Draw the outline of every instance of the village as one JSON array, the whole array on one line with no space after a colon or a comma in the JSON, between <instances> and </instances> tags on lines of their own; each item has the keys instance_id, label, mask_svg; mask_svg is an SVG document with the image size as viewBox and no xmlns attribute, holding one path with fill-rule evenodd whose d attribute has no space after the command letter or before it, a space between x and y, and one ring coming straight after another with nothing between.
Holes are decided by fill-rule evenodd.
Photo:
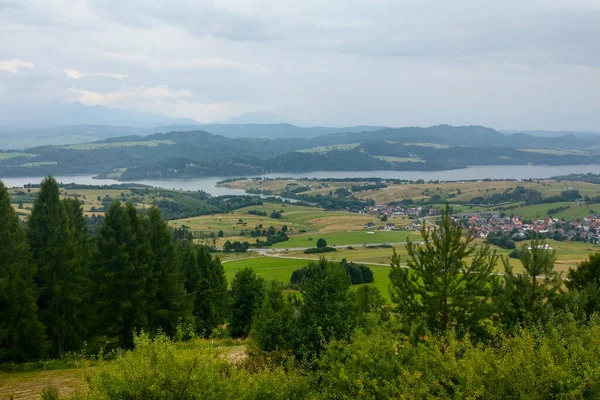
<instances>
[{"instance_id":1,"label":"village","mask_svg":"<svg viewBox=\"0 0 600 400\"><path fill-rule=\"evenodd\" d=\"M515 241L523 240L529 238L533 232L542 237L562 241L566 240L600 244L600 215L587 216L581 219L569 221L548 216L542 219L528 221L519 215L508 216L500 212L456 213L454 219L461 222L465 227L474 230L475 234L481 238L486 238L491 232L501 232ZM365 229L394 230L399 229L394 222L389 222L389 218L407 217L414 220L403 229L415 231L421 230L424 220L440 215L442 211L438 208L429 206L408 207L404 206L379 205L367 207L360 213L380 216L382 222L387 222L381 226L371 222L364 225Z\"/></svg>"}]
</instances>

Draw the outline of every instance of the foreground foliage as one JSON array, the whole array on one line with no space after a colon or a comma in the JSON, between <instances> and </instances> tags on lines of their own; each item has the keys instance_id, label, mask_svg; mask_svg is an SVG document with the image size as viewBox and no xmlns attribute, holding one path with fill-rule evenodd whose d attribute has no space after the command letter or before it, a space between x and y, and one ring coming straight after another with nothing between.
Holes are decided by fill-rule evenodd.
<instances>
[{"instance_id":1,"label":"foreground foliage","mask_svg":"<svg viewBox=\"0 0 600 400\"><path fill-rule=\"evenodd\" d=\"M340 399L432 398L441 399L474 398L496 399L599 398L600 390L600 320L595 317L586 323L580 323L567 314L549 326L538 325L521 329L514 335L498 335L490 344L473 344L469 338L457 339L451 334L439 337L413 337L402 334L396 324L389 323L368 332L357 330L349 340L336 340L327 346L319 359L311 364L302 364L285 355L266 357L261 353L251 355L249 359L233 365L225 360L221 351L207 344L187 347L161 336L153 340L144 334L136 337L136 351L121 353L115 360L89 371L89 393L84 399L112 399L133 398L156 399L240 399Z\"/></svg>"}]
</instances>

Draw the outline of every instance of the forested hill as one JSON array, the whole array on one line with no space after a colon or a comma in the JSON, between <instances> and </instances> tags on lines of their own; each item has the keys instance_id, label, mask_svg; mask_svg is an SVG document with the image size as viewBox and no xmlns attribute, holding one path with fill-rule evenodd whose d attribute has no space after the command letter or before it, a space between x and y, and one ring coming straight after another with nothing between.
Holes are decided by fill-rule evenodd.
<instances>
[{"instance_id":1,"label":"forested hill","mask_svg":"<svg viewBox=\"0 0 600 400\"><path fill-rule=\"evenodd\" d=\"M428 128L414 128L384 129L366 132L338 132L316 137L279 139L255 138L229 138L200 130L171 132L142 136L134 135L75 145L33 147L25 150L0 152L0 176L38 176L50 174L65 175L76 173L136 179L151 177L187 177L249 175L273 172L292 172L360 170L434 170L465 167L469 165L515 165L536 164L557 165L600 163L600 137L562 136L542 139L524 134L505 135L492 129L478 126L457 127L441 125Z\"/></svg>"}]
</instances>

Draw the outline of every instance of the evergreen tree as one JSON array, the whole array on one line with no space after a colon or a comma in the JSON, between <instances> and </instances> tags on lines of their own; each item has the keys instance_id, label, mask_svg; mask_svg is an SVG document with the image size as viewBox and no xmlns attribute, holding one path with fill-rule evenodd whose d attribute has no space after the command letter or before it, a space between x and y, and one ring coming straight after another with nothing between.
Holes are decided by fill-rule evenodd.
<instances>
[{"instance_id":1,"label":"evergreen tree","mask_svg":"<svg viewBox=\"0 0 600 400\"><path fill-rule=\"evenodd\" d=\"M495 278L492 274L497 261L496 252L490 252L489 246L475 246L473 242L475 238L473 231L469 231L463 236L463 229L461 225L453 221L448 205L441 217L440 225L432 230L428 230L424 222L421 232L424 244L418 245L409 241L406 247L408 252L407 268L400 265L400 259L395 250L392 257L392 269L389 275L391 283L390 292L392 301L398 305L398 310L411 320L422 319L431 331L441 332L458 327L473 331L477 329L479 322L493 313L489 303L492 282Z\"/></svg>"},{"instance_id":2,"label":"evergreen tree","mask_svg":"<svg viewBox=\"0 0 600 400\"><path fill-rule=\"evenodd\" d=\"M193 307L192 315L195 321L196 331L202 335L207 336L220 324L226 320L227 295L227 283L222 265L218 259L212 257L205 246L197 246L187 243L181 243L179 260L182 264L182 270L185 277L185 289L192 299Z\"/></svg>"},{"instance_id":3,"label":"evergreen tree","mask_svg":"<svg viewBox=\"0 0 600 400\"><path fill-rule=\"evenodd\" d=\"M228 319L230 311L230 299L228 289L228 283L223 266L219 257L214 257L210 266L209 282L212 289L212 300L214 304L216 320L217 324L220 324L224 322Z\"/></svg>"},{"instance_id":4,"label":"evergreen tree","mask_svg":"<svg viewBox=\"0 0 600 400\"><path fill-rule=\"evenodd\" d=\"M594 313L600 311L600 253L590 254L587 260L578 263L576 269L570 268L567 274L567 278L564 283L570 291L576 291L583 296L585 303L583 307L588 317Z\"/></svg>"},{"instance_id":5,"label":"evergreen tree","mask_svg":"<svg viewBox=\"0 0 600 400\"><path fill-rule=\"evenodd\" d=\"M294 334L294 350L299 357L310 358L318 355L328 342L334 339L346 339L352 331L356 322L354 307L350 290L350 281L342 266L338 263L329 263L322 257L318 263L311 262L308 266L312 271L308 275L301 289L302 299L299 309L299 316Z\"/></svg>"},{"instance_id":6,"label":"evergreen tree","mask_svg":"<svg viewBox=\"0 0 600 400\"><path fill-rule=\"evenodd\" d=\"M272 279L267 285L262 303L256 312L253 318L251 333L252 338L263 351L270 351L288 348L291 340L291 324L293 312L292 306L286 299L283 292L283 284Z\"/></svg>"},{"instance_id":7,"label":"evergreen tree","mask_svg":"<svg viewBox=\"0 0 600 400\"><path fill-rule=\"evenodd\" d=\"M569 268L567 275L567 279L564 284L571 290L576 290L583 291L589 284L600 285L600 253L594 253L589 256L588 259L577 264L577 269Z\"/></svg>"},{"instance_id":8,"label":"evergreen tree","mask_svg":"<svg viewBox=\"0 0 600 400\"><path fill-rule=\"evenodd\" d=\"M228 326L231 336L235 338L247 336L252 325L252 321L254 314L262 303L264 292L264 283L263 279L257 276L251 268L247 267L237 272L231 286L231 313Z\"/></svg>"},{"instance_id":9,"label":"evergreen tree","mask_svg":"<svg viewBox=\"0 0 600 400\"><path fill-rule=\"evenodd\" d=\"M148 236L151 252L147 289L149 322L149 327L154 333L161 329L168 335L173 336L176 332L177 324L181 322L188 325L191 321L191 298L186 293L184 283L184 277L180 269L180 263L176 262L175 246L172 241L172 233L167 224L162 218L158 208L152 207L148 214Z\"/></svg>"},{"instance_id":10,"label":"evergreen tree","mask_svg":"<svg viewBox=\"0 0 600 400\"><path fill-rule=\"evenodd\" d=\"M524 269L523 274L514 274L511 266L507 260L503 259L505 269L502 282L495 287L495 303L502 322L506 328L511 329L517 327L522 323L547 318L552 303L561 292L562 281L559 274L554 269L554 263L556 259L555 251L543 240L534 237L529 244L524 244L519 253L519 257Z\"/></svg>"},{"instance_id":11,"label":"evergreen tree","mask_svg":"<svg viewBox=\"0 0 600 400\"><path fill-rule=\"evenodd\" d=\"M149 245L143 231L142 224L134 207L130 203L123 207L119 201L111 204L107 212L98 237L98 253L95 268L94 277L97 286L96 301L98 312L103 318L102 324L108 337L116 337L124 348L132 348L134 331L147 327L147 307L148 303L147 286L147 278L151 272L149 266Z\"/></svg>"},{"instance_id":12,"label":"evergreen tree","mask_svg":"<svg viewBox=\"0 0 600 400\"><path fill-rule=\"evenodd\" d=\"M9 195L3 183L0 180L0 363L7 362L18 362L41 357L45 349L46 339L44 333L44 326L39 322L35 288L33 279L35 271L31 263L30 256L25 233L15 212L10 203Z\"/></svg>"},{"instance_id":13,"label":"evergreen tree","mask_svg":"<svg viewBox=\"0 0 600 400\"><path fill-rule=\"evenodd\" d=\"M38 268L35 280L38 288L38 304L41 322L46 326L48 336L52 342L55 355L62 356L66 351L80 348L85 337L84 310L86 290L84 283L86 275L85 269L78 257L73 232L69 225L69 219L64 204L59 198L59 188L55 178L49 177L41 182L39 194L34 202L27 226L27 233L29 245L34 262Z\"/></svg>"}]
</instances>

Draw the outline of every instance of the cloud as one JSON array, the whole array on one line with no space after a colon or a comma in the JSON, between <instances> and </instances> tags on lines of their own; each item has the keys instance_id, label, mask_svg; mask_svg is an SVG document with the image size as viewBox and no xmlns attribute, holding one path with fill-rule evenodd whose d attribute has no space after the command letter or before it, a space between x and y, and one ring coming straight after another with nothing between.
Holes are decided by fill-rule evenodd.
<instances>
[{"instance_id":1,"label":"cloud","mask_svg":"<svg viewBox=\"0 0 600 400\"><path fill-rule=\"evenodd\" d=\"M368 123L394 125L479 124L508 129L577 129L598 130L600 115L597 110L600 99L600 47L596 42L600 34L600 0L489 0L481 7L481 0L330 0L326 2L319 0L222 0L218 1L176 0L129 1L115 0L0 0L3 6L0 51L1 69L11 73L9 79L3 79L4 89L0 102L67 101L78 99L87 104L101 104L194 118L205 122L218 116L266 109L308 124L343 125ZM18 66L19 60L26 60L36 67Z\"/></svg>"},{"instance_id":2,"label":"cloud","mask_svg":"<svg viewBox=\"0 0 600 400\"><path fill-rule=\"evenodd\" d=\"M173 90L164 85L152 87L134 87L112 92L103 93L74 88L70 88L75 100L89 106L98 105L114 108L126 108L132 103L136 105L136 110L147 112L158 112L175 117L189 117L202 122L213 122L235 116L248 109L248 105L233 101L225 102L211 102L205 103L194 100L190 91L186 89Z\"/></svg>"},{"instance_id":3,"label":"cloud","mask_svg":"<svg viewBox=\"0 0 600 400\"><path fill-rule=\"evenodd\" d=\"M101 73L88 73L76 70L70 69L64 69L64 73L71 79L78 80L82 78L91 77L106 77L121 80L129 77L129 75L125 74Z\"/></svg>"},{"instance_id":4,"label":"cloud","mask_svg":"<svg viewBox=\"0 0 600 400\"><path fill-rule=\"evenodd\" d=\"M130 99L147 100L159 98L164 99L170 99L187 98L191 97L191 92L185 89L179 90L171 90L168 86L160 85L162 86L148 87L140 86L112 92L103 93L75 88L71 88L71 92L75 94L77 100L87 105L115 105Z\"/></svg>"},{"instance_id":5,"label":"cloud","mask_svg":"<svg viewBox=\"0 0 600 400\"><path fill-rule=\"evenodd\" d=\"M5 71L16 74L19 73L20 69L25 68L34 68L34 63L15 59L12 60L0 61L0 70Z\"/></svg>"},{"instance_id":6,"label":"cloud","mask_svg":"<svg viewBox=\"0 0 600 400\"><path fill-rule=\"evenodd\" d=\"M245 63L234 61L220 57L198 58L175 58L166 56L162 57L156 55L150 56L139 53L130 53L103 51L98 53L104 58L128 64L161 70L171 70L200 69L218 71L233 71L262 72L267 69L262 66L257 64Z\"/></svg>"}]
</instances>

